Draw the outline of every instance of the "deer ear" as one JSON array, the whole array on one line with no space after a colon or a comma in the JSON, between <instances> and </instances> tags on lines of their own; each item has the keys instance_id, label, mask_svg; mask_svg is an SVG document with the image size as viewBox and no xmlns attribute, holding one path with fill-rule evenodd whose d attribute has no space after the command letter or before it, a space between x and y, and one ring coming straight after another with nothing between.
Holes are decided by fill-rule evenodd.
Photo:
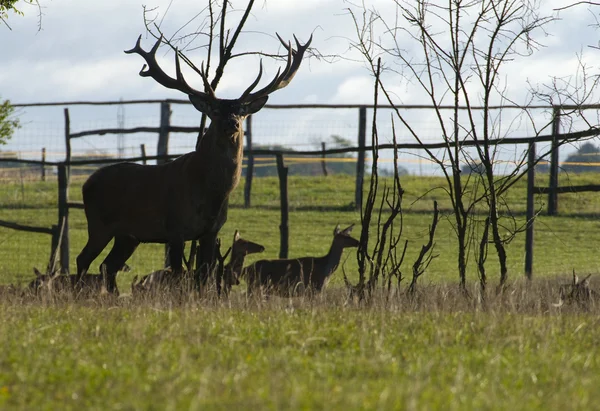
<instances>
[{"instance_id":1,"label":"deer ear","mask_svg":"<svg viewBox=\"0 0 600 411\"><path fill-rule=\"evenodd\" d=\"M188 95L188 97L190 101L196 109L197 110L205 114L211 118L212 112L211 106L208 101L197 96L193 95Z\"/></svg>"},{"instance_id":2,"label":"deer ear","mask_svg":"<svg viewBox=\"0 0 600 411\"><path fill-rule=\"evenodd\" d=\"M581 283L584 288L588 288L590 284L590 280L591 274L589 274L586 278L581 281Z\"/></svg>"},{"instance_id":3,"label":"deer ear","mask_svg":"<svg viewBox=\"0 0 600 411\"><path fill-rule=\"evenodd\" d=\"M340 231L339 224L337 224L334 230L334 235L336 235L340 233Z\"/></svg>"},{"instance_id":4,"label":"deer ear","mask_svg":"<svg viewBox=\"0 0 600 411\"><path fill-rule=\"evenodd\" d=\"M234 240L233 240L234 242L239 240L240 236L239 232L240 231L236 230L234 236Z\"/></svg>"},{"instance_id":5,"label":"deer ear","mask_svg":"<svg viewBox=\"0 0 600 411\"><path fill-rule=\"evenodd\" d=\"M253 114L257 112L261 109L263 108L267 101L269 96L265 96L260 98L259 98L250 102L245 105L245 115Z\"/></svg>"},{"instance_id":6,"label":"deer ear","mask_svg":"<svg viewBox=\"0 0 600 411\"><path fill-rule=\"evenodd\" d=\"M343 230L341 231L345 234L350 234L353 228L354 224L351 225Z\"/></svg>"}]
</instances>

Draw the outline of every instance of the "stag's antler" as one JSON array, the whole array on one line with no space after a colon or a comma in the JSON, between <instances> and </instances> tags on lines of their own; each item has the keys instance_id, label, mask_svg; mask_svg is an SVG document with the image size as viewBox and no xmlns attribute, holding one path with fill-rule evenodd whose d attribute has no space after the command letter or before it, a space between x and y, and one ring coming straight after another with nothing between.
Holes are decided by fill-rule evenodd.
<instances>
[{"instance_id":1,"label":"stag's antler","mask_svg":"<svg viewBox=\"0 0 600 411\"><path fill-rule=\"evenodd\" d=\"M136 53L143 57L146 63L142 68L139 74L143 77L151 77L160 84L167 88L178 90L190 95L194 95L206 99L216 99L215 93L208 80L203 64L201 65L200 74L207 92L202 92L191 87L184 78L180 68L179 51L175 48L176 78L173 78L166 74L156 61L156 53L162 41L162 36L159 38L150 51L143 50L141 46L141 34L133 48L124 52L128 54ZM286 87L290 82L298 70L305 52L308 48L312 40L312 34L306 44L302 46L294 34L297 50L293 49L291 43L287 43L277 34L280 41L286 49L288 53L287 63L283 72L279 69L274 79L262 89L252 93L252 91L257 85L262 77L263 69L261 61L258 75L254 82L245 90L239 100L242 102L250 102L266 96L276 90Z\"/></svg>"},{"instance_id":2,"label":"stag's antler","mask_svg":"<svg viewBox=\"0 0 600 411\"><path fill-rule=\"evenodd\" d=\"M208 93L197 90L190 86L185 80L181 71L179 57L179 51L175 48L176 77L175 79L166 74L156 61L156 53L162 41L162 36L159 38L150 51L143 50L141 46L141 34L134 47L124 52L128 54L136 53L143 57L146 62L139 73L141 77L151 77L160 84L167 88L178 90L189 95L193 95L204 98L216 98L214 91L210 85L203 68L199 71Z\"/></svg>"},{"instance_id":3,"label":"stag's antler","mask_svg":"<svg viewBox=\"0 0 600 411\"><path fill-rule=\"evenodd\" d=\"M306 44L302 46L294 34L297 50L292 49L291 42L287 43L276 33L278 38L288 52L287 64L282 73L280 67L275 77L267 86L253 93L250 93L258 83L262 75L262 61L260 66L259 73L256 79L244 92L240 98L240 100L248 102L256 100L269 94L288 85L295 75L299 68L304 54L312 42L312 34Z\"/></svg>"}]
</instances>

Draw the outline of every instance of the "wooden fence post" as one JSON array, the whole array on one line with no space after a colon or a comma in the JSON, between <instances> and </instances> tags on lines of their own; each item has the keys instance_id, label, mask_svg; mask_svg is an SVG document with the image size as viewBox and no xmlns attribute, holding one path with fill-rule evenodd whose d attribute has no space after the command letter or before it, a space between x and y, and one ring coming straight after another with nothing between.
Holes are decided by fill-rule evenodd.
<instances>
[{"instance_id":1,"label":"wooden fence post","mask_svg":"<svg viewBox=\"0 0 600 411\"><path fill-rule=\"evenodd\" d=\"M287 182L288 168L284 166L283 158L283 154L277 154L276 157L280 189L280 206L281 212L280 235L280 249L279 258L288 258L289 242L289 235L288 216L289 212L288 205L288 195Z\"/></svg>"},{"instance_id":2,"label":"wooden fence post","mask_svg":"<svg viewBox=\"0 0 600 411\"><path fill-rule=\"evenodd\" d=\"M363 183L364 179L365 159L366 131L366 107L359 107L359 118L358 141L358 147L359 147L357 163L355 195L355 204L356 210L362 210Z\"/></svg>"},{"instance_id":3,"label":"wooden fence post","mask_svg":"<svg viewBox=\"0 0 600 411\"><path fill-rule=\"evenodd\" d=\"M50 252L51 257L54 257L56 250L58 246L60 231L60 225L52 225L51 230L52 230L51 239L51 254Z\"/></svg>"},{"instance_id":4,"label":"wooden fence post","mask_svg":"<svg viewBox=\"0 0 600 411\"><path fill-rule=\"evenodd\" d=\"M322 154L322 158L321 162L323 174L324 176L328 176L328 174L326 164L326 157L325 152L326 148L326 144L325 142L321 142Z\"/></svg>"},{"instance_id":5,"label":"wooden fence post","mask_svg":"<svg viewBox=\"0 0 600 411\"><path fill-rule=\"evenodd\" d=\"M64 220L64 231L62 241L60 245L60 251L61 273L65 274L69 274L69 222L68 215L69 217L68 198L68 177L67 166L63 163L58 166L58 224L60 228L62 223Z\"/></svg>"},{"instance_id":6,"label":"wooden fence post","mask_svg":"<svg viewBox=\"0 0 600 411\"><path fill-rule=\"evenodd\" d=\"M46 158L46 148L44 147L42 148L41 157L41 162L42 160L41 169L41 180L44 181L46 180L46 170L45 166Z\"/></svg>"},{"instance_id":7,"label":"wooden fence post","mask_svg":"<svg viewBox=\"0 0 600 411\"><path fill-rule=\"evenodd\" d=\"M168 155L168 151L170 127L170 118L171 114L170 105L167 101L162 101L160 104L160 118L159 133L157 147L157 156L164 156ZM165 267L170 266L169 249L168 242L164 248L164 255ZM156 159L156 164L162 164L167 162L167 159Z\"/></svg>"},{"instance_id":8,"label":"wooden fence post","mask_svg":"<svg viewBox=\"0 0 600 411\"><path fill-rule=\"evenodd\" d=\"M527 177L527 187L526 216L527 222L525 244L525 274L527 279L531 280L533 271L533 254L534 232L534 198L535 176L536 146L534 141L532 140L529 144Z\"/></svg>"},{"instance_id":9,"label":"wooden fence post","mask_svg":"<svg viewBox=\"0 0 600 411\"><path fill-rule=\"evenodd\" d=\"M145 144L140 144L140 148L142 159L143 157L142 161L143 165L145 165L147 164L146 155L146 151Z\"/></svg>"},{"instance_id":10,"label":"wooden fence post","mask_svg":"<svg viewBox=\"0 0 600 411\"><path fill-rule=\"evenodd\" d=\"M71 144L70 139L71 141L70 130L70 119L68 107L64 109L65 125L65 134L66 154L65 158L66 166L66 176L68 180L70 173L71 151Z\"/></svg>"},{"instance_id":11,"label":"wooden fence post","mask_svg":"<svg viewBox=\"0 0 600 411\"><path fill-rule=\"evenodd\" d=\"M550 172L549 181L548 206L548 215L552 216L557 215L558 207L558 198L557 191L558 185L559 157L559 142L558 140L560 132L560 107L555 106L553 109L553 113L552 136L553 136L551 152Z\"/></svg>"},{"instance_id":12,"label":"wooden fence post","mask_svg":"<svg viewBox=\"0 0 600 411\"><path fill-rule=\"evenodd\" d=\"M247 159L246 176L244 190L244 207L248 209L251 205L251 190L253 174L254 162L254 157L252 153L252 117L251 115L246 118L246 147L248 151Z\"/></svg>"},{"instance_id":13,"label":"wooden fence post","mask_svg":"<svg viewBox=\"0 0 600 411\"><path fill-rule=\"evenodd\" d=\"M168 155L169 136L170 126L170 120L171 112L169 103L165 101L160 103L160 118L159 135L157 147L157 156L164 156ZM158 159L156 164L161 164L167 161L163 159Z\"/></svg>"}]
</instances>

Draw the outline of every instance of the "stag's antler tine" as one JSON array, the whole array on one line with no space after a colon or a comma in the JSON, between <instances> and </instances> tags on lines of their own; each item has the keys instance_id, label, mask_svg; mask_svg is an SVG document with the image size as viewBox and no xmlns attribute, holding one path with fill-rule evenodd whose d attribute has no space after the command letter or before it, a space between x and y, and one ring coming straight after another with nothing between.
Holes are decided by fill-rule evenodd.
<instances>
[{"instance_id":1,"label":"stag's antler tine","mask_svg":"<svg viewBox=\"0 0 600 411\"><path fill-rule=\"evenodd\" d=\"M144 77L150 77L163 86L168 88L178 90L189 95L194 95L203 98L211 97L215 98L212 88L210 96L206 93L194 89L186 82L182 75L179 60L179 51L175 48L176 58L176 78L171 77L161 68L156 60L156 53L164 37L160 36L151 49L147 52L141 48L141 34L132 50L126 50L125 53L129 54L134 53L139 54L146 61L138 75Z\"/></svg>"},{"instance_id":2,"label":"stag's antler tine","mask_svg":"<svg viewBox=\"0 0 600 411\"><path fill-rule=\"evenodd\" d=\"M200 74L201 76L206 90L207 90L211 97L215 98L215 94L214 90L210 84L208 80L207 74L205 71L204 66L204 62L201 63Z\"/></svg>"},{"instance_id":3,"label":"stag's antler tine","mask_svg":"<svg viewBox=\"0 0 600 411\"><path fill-rule=\"evenodd\" d=\"M187 89L193 89L188 84L185 79L181 71L181 68L178 49L176 47L175 51L175 55L176 75L177 81L182 83Z\"/></svg>"},{"instance_id":4,"label":"stag's antler tine","mask_svg":"<svg viewBox=\"0 0 600 411\"><path fill-rule=\"evenodd\" d=\"M161 35L157 41L155 43L148 54L154 56L159 47L162 42L163 36Z\"/></svg>"},{"instance_id":5,"label":"stag's antler tine","mask_svg":"<svg viewBox=\"0 0 600 411\"><path fill-rule=\"evenodd\" d=\"M311 32L311 37L310 35L309 39L304 46L300 47L299 45L299 51L301 47L304 53L309 47L311 43L313 38L313 34Z\"/></svg>"},{"instance_id":6,"label":"stag's antler tine","mask_svg":"<svg viewBox=\"0 0 600 411\"><path fill-rule=\"evenodd\" d=\"M300 50L302 46L298 39L295 35L294 33L293 37L296 43L296 46L298 50Z\"/></svg>"},{"instance_id":7,"label":"stag's antler tine","mask_svg":"<svg viewBox=\"0 0 600 411\"><path fill-rule=\"evenodd\" d=\"M263 71L262 60L261 58L260 62L258 75L254 82L245 90L240 98L242 100L244 100L256 86L259 82L261 78Z\"/></svg>"},{"instance_id":8,"label":"stag's antler tine","mask_svg":"<svg viewBox=\"0 0 600 411\"><path fill-rule=\"evenodd\" d=\"M290 41L286 47L288 54L286 66L282 74L281 78L284 79L287 77L292 66L292 63L294 52Z\"/></svg>"},{"instance_id":9,"label":"stag's antler tine","mask_svg":"<svg viewBox=\"0 0 600 411\"><path fill-rule=\"evenodd\" d=\"M282 44L287 50L288 48L288 44L276 31L276 35Z\"/></svg>"},{"instance_id":10,"label":"stag's antler tine","mask_svg":"<svg viewBox=\"0 0 600 411\"><path fill-rule=\"evenodd\" d=\"M132 49L126 50L124 50L124 53L129 54L135 53L140 51L141 49L141 39L142 35L140 35L137 40L136 44L135 45Z\"/></svg>"},{"instance_id":11,"label":"stag's antler tine","mask_svg":"<svg viewBox=\"0 0 600 411\"><path fill-rule=\"evenodd\" d=\"M301 46L297 38L295 38L298 45L298 50L294 50L290 42L286 43L277 32L276 34L278 38L288 52L288 56L286 66L283 71L279 70L273 80L265 87L253 93L248 94L244 93L243 100L248 101L252 101L262 97L268 96L272 92L285 87L289 84L300 66L304 53L312 40L312 36L306 44Z\"/></svg>"}]
</instances>

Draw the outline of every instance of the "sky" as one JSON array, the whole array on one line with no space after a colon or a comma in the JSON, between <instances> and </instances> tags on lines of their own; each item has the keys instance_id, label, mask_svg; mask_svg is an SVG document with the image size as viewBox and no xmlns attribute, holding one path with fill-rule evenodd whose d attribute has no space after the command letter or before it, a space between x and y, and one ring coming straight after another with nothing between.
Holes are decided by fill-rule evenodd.
<instances>
[{"instance_id":1,"label":"sky","mask_svg":"<svg viewBox=\"0 0 600 411\"><path fill-rule=\"evenodd\" d=\"M132 47L141 33L143 48L150 48L154 40L146 34L143 17L143 3L161 23L161 29L169 36L188 23L183 32L190 32L201 24L201 19L193 19L207 2L188 0L108 0L89 2L74 0L39 0L42 8L41 30L38 30L38 12L35 7L19 4L25 16L9 15L9 28L0 25L0 98L9 100L14 104L46 102L184 98L181 92L165 89L151 79L137 75L143 64L141 56L125 54L124 50ZM370 104L373 100L373 79L364 61L349 46L356 38L356 30L348 9L354 10L360 18L360 4L339 0L270 0L257 2L239 42L239 51L282 52L274 33L288 40L295 34L303 43L313 34L312 46L322 55L335 55L335 58L306 57L298 73L289 86L272 94L269 104ZM527 84L549 83L553 76L572 77L577 71L578 57L587 63L589 72L600 72L600 51L588 47L599 43L600 31L593 24L600 12L584 6L561 11L557 19L535 38L545 45L533 57L516 59L503 72L503 85L516 103L527 101ZM321 141L330 141L333 134L356 141L357 110L264 110L256 115L255 140L261 144L282 144L303 149L314 147ZM3 150L18 150L23 158L37 158L42 146L59 159L64 151L64 133L63 106L38 108L22 108L17 111L23 126ZM158 106L69 107L73 131L101 127L155 125L158 121ZM252 81L258 72L259 58L252 56L231 63L216 92L219 97L236 98ZM428 102L415 81L406 82L390 75L386 79L398 103L421 104ZM117 138L102 136L82 139L75 144L75 151L114 150ZM171 124L182 125L198 125L200 114L188 106L175 106ZM391 0L364 0L368 8L374 7L393 20L396 11ZM133 155L142 142L154 146L155 136L128 136L124 144ZM185 152L193 145L194 135L172 137L173 152ZM427 135L431 113L416 111L409 116ZM399 33L396 38L400 48L410 55L416 46L407 33ZM173 55L165 49L158 52L159 61L167 72L174 73ZM265 72L263 82L272 77L282 62L264 58ZM543 0L543 13L571 2L563 0ZM202 49L184 51L198 65L206 57ZM185 78L200 89L201 81L188 69ZM436 141L436 131L432 129L424 140ZM243 7L245 2L233 1L234 7ZM409 136L402 134L401 141L411 141ZM390 140L391 133L383 133L385 139ZM230 16L235 19L241 14L237 12Z\"/></svg>"}]
</instances>

